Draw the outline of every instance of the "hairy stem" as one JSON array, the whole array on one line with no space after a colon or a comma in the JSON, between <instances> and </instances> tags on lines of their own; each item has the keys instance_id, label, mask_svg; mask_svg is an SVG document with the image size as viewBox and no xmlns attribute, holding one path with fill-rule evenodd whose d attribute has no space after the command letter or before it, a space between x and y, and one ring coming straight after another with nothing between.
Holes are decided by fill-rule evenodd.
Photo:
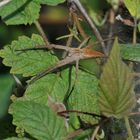
<instances>
[{"instance_id":1,"label":"hairy stem","mask_svg":"<svg viewBox=\"0 0 140 140\"><path fill-rule=\"evenodd\" d=\"M134 18L134 23L133 36L133 45L136 45L137 35L137 20L135 16Z\"/></svg>"},{"instance_id":2,"label":"hairy stem","mask_svg":"<svg viewBox=\"0 0 140 140\"><path fill-rule=\"evenodd\" d=\"M100 126L97 126L94 131L92 135L92 136L91 140L95 140L96 136L97 135L100 128Z\"/></svg>"},{"instance_id":3,"label":"hairy stem","mask_svg":"<svg viewBox=\"0 0 140 140\"><path fill-rule=\"evenodd\" d=\"M49 50L50 49L51 49L49 45L50 44L45 34L45 33L42 28L39 22L37 21L36 20L35 25L38 31L43 38Z\"/></svg>"},{"instance_id":4,"label":"hairy stem","mask_svg":"<svg viewBox=\"0 0 140 140\"><path fill-rule=\"evenodd\" d=\"M134 140L134 136L133 136L131 128L129 122L127 115L126 117L124 117L126 127L128 134L129 138L132 140Z\"/></svg>"}]
</instances>

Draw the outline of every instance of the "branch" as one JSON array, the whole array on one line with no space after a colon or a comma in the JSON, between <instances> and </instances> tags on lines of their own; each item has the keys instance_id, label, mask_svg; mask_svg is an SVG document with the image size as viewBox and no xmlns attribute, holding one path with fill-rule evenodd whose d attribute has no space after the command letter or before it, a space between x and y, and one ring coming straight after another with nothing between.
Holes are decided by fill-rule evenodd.
<instances>
[{"instance_id":1,"label":"branch","mask_svg":"<svg viewBox=\"0 0 140 140\"><path fill-rule=\"evenodd\" d=\"M47 38L45 33L40 24L37 20L35 23L34 23L38 31L44 40L48 49L51 49L49 45L50 44Z\"/></svg>"},{"instance_id":2,"label":"branch","mask_svg":"<svg viewBox=\"0 0 140 140\"><path fill-rule=\"evenodd\" d=\"M0 2L0 8L6 5L7 4L13 0L4 0Z\"/></svg>"}]
</instances>

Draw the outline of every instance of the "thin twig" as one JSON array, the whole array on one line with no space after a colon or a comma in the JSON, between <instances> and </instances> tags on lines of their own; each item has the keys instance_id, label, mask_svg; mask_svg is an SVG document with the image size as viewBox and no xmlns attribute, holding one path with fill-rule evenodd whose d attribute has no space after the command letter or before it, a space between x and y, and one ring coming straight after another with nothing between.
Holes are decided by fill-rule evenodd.
<instances>
[{"instance_id":1,"label":"thin twig","mask_svg":"<svg viewBox=\"0 0 140 140\"><path fill-rule=\"evenodd\" d=\"M111 9L109 13L109 25L110 25L108 37L109 38L113 37L113 30L115 19L115 13L113 9ZM107 51L109 54L109 52L111 48L112 40L109 40L107 44Z\"/></svg>"},{"instance_id":2,"label":"thin twig","mask_svg":"<svg viewBox=\"0 0 140 140\"><path fill-rule=\"evenodd\" d=\"M136 17L134 17L134 21L133 34L133 44L135 47L137 40L137 21Z\"/></svg>"},{"instance_id":3,"label":"thin twig","mask_svg":"<svg viewBox=\"0 0 140 140\"><path fill-rule=\"evenodd\" d=\"M139 72L135 72L131 74L133 74L133 76L137 76L140 77L140 73Z\"/></svg>"},{"instance_id":4,"label":"thin twig","mask_svg":"<svg viewBox=\"0 0 140 140\"><path fill-rule=\"evenodd\" d=\"M67 39L66 47L70 47L72 42L73 36L69 36L68 41ZM67 54L67 50L66 52L65 50L62 56L62 58L65 58Z\"/></svg>"},{"instance_id":5,"label":"thin twig","mask_svg":"<svg viewBox=\"0 0 140 140\"><path fill-rule=\"evenodd\" d=\"M80 33L83 38L86 39L88 36L83 29L79 21L76 13L73 13L73 18Z\"/></svg>"},{"instance_id":6,"label":"thin twig","mask_svg":"<svg viewBox=\"0 0 140 140\"><path fill-rule=\"evenodd\" d=\"M50 44L41 26L39 22L37 21L36 20L35 25L36 27L39 32L43 38L46 44L46 46L49 50L50 49L52 48L48 45Z\"/></svg>"},{"instance_id":7,"label":"thin twig","mask_svg":"<svg viewBox=\"0 0 140 140\"><path fill-rule=\"evenodd\" d=\"M0 8L6 5L7 4L13 0L4 0L0 2Z\"/></svg>"},{"instance_id":8,"label":"thin twig","mask_svg":"<svg viewBox=\"0 0 140 140\"><path fill-rule=\"evenodd\" d=\"M130 116L139 115L140 117L140 112L133 112L128 115Z\"/></svg>"},{"instance_id":9,"label":"thin twig","mask_svg":"<svg viewBox=\"0 0 140 140\"><path fill-rule=\"evenodd\" d=\"M82 5L79 0L67 0L71 3L74 3L78 8L84 17L85 18L92 29L92 30L99 41L101 45L105 55L107 55L107 51L104 43L99 31L98 30L91 19L87 13L85 9Z\"/></svg>"}]
</instances>

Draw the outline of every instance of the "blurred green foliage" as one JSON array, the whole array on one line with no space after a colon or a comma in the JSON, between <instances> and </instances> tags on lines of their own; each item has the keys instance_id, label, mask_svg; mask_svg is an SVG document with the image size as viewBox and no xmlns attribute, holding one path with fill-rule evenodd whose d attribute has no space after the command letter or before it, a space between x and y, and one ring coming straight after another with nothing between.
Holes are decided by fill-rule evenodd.
<instances>
[{"instance_id":1,"label":"blurred green foliage","mask_svg":"<svg viewBox=\"0 0 140 140\"><path fill-rule=\"evenodd\" d=\"M4 75L0 75L0 120L7 112L10 101L10 98L13 88L15 84L15 82L12 76L8 74L2 74Z\"/></svg>"}]
</instances>

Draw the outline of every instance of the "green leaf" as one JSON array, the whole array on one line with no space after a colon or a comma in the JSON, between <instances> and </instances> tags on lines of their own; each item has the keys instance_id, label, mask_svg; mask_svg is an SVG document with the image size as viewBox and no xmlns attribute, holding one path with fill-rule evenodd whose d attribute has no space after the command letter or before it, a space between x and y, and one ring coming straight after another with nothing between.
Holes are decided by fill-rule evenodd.
<instances>
[{"instance_id":1,"label":"green leaf","mask_svg":"<svg viewBox=\"0 0 140 140\"><path fill-rule=\"evenodd\" d=\"M7 138L3 140L30 140L32 139L24 138L11 137L12 138Z\"/></svg>"},{"instance_id":2,"label":"green leaf","mask_svg":"<svg viewBox=\"0 0 140 140\"><path fill-rule=\"evenodd\" d=\"M34 0L40 2L41 4L45 4L53 6L55 6L61 3L65 2L65 0Z\"/></svg>"},{"instance_id":3,"label":"green leaf","mask_svg":"<svg viewBox=\"0 0 140 140\"><path fill-rule=\"evenodd\" d=\"M7 112L10 101L10 98L14 84L14 79L8 74L4 74L6 75L0 75L0 118L2 118L5 114Z\"/></svg>"},{"instance_id":4,"label":"green leaf","mask_svg":"<svg viewBox=\"0 0 140 140\"><path fill-rule=\"evenodd\" d=\"M117 38L115 41L108 60L106 64L105 64L103 68L103 72L101 76L100 83L101 93L100 91L99 97L100 109L102 113L108 117L112 116L118 118L125 117L123 116L128 115L134 106L135 102L135 96L133 90L133 76L130 69L129 68L124 62L122 62L120 55L120 47L118 43Z\"/></svg>"},{"instance_id":5,"label":"green leaf","mask_svg":"<svg viewBox=\"0 0 140 140\"><path fill-rule=\"evenodd\" d=\"M68 87L66 82L61 78L60 77L59 75L53 74L49 74L47 75L33 83L34 84L29 85L27 89L26 90L24 98L26 100L30 100L43 104L47 104L48 99L48 95L49 95L54 99L56 100L54 101L60 101L62 102L67 91L67 89Z\"/></svg>"},{"instance_id":6,"label":"green leaf","mask_svg":"<svg viewBox=\"0 0 140 140\"><path fill-rule=\"evenodd\" d=\"M133 17L140 18L140 5L139 7L140 3L140 0L124 0L124 2L126 6L130 13Z\"/></svg>"},{"instance_id":7,"label":"green leaf","mask_svg":"<svg viewBox=\"0 0 140 140\"><path fill-rule=\"evenodd\" d=\"M39 3L34 1L35 0L12 0L12 1L8 3L8 4L1 8L0 9L0 16L1 16L3 21L8 25L12 25L27 24L27 23L31 24L36 21L39 17L39 15L40 7L41 7Z\"/></svg>"},{"instance_id":8,"label":"green leaf","mask_svg":"<svg viewBox=\"0 0 140 140\"><path fill-rule=\"evenodd\" d=\"M78 72L78 79L76 80L74 88L69 98L69 109L72 110L76 110L86 112L92 113L99 114L98 99L98 80L95 76L80 70ZM96 124L94 123L98 122L92 116L86 115L80 115L82 120L88 123ZM73 69L73 75L75 75L75 69Z\"/></svg>"},{"instance_id":9,"label":"green leaf","mask_svg":"<svg viewBox=\"0 0 140 140\"><path fill-rule=\"evenodd\" d=\"M66 133L65 127L64 124L64 119L60 117L57 116L48 106L44 105L43 105L29 101L17 101L13 103L10 109L10 112L13 116L13 124L21 128L22 128L33 137L39 140L62 140Z\"/></svg>"},{"instance_id":10,"label":"green leaf","mask_svg":"<svg viewBox=\"0 0 140 140\"><path fill-rule=\"evenodd\" d=\"M121 48L121 54L123 58L123 59L127 60L140 62L140 44L135 45L135 46L132 44L120 44Z\"/></svg>"},{"instance_id":11,"label":"green leaf","mask_svg":"<svg viewBox=\"0 0 140 140\"><path fill-rule=\"evenodd\" d=\"M101 67L94 58L93 59L89 59L83 60L80 61L80 64L83 70L84 69L86 71L87 71L95 75L95 76L99 76L101 71Z\"/></svg>"},{"instance_id":12,"label":"green leaf","mask_svg":"<svg viewBox=\"0 0 140 140\"><path fill-rule=\"evenodd\" d=\"M41 36L33 34L31 38L31 39L25 36L19 37L18 41L13 41L11 45L9 45L5 46L3 50L0 50L0 55L3 59L4 57L3 63L7 66L8 66L12 67L10 72L14 74L24 74L22 75L26 77L30 76L33 76L45 69L52 64L53 64L58 61L57 57L54 56L50 54L50 52L45 51L41 50L37 50L19 51L15 51L18 50L26 49L30 48L34 48L40 45L44 45L45 44Z\"/></svg>"}]
</instances>

